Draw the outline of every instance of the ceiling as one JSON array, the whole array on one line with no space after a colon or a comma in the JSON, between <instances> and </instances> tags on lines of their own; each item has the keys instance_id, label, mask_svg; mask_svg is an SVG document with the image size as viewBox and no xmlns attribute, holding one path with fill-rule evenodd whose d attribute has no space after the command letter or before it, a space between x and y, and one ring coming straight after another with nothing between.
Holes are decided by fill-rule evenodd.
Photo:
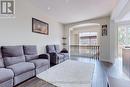
<instances>
[{"instance_id":1,"label":"ceiling","mask_svg":"<svg viewBox=\"0 0 130 87\"><path fill-rule=\"evenodd\" d=\"M130 21L130 0L120 0L119 4L116 6L119 7L115 10L116 11L112 13L116 13L118 13L116 15L114 14L115 15L112 14L113 18L116 22L123 22ZM118 11L119 12L117 12L117 11Z\"/></svg>"},{"instance_id":2,"label":"ceiling","mask_svg":"<svg viewBox=\"0 0 130 87\"><path fill-rule=\"evenodd\" d=\"M41 8L44 13L49 16L54 18L56 20L62 23L69 23L81 21L95 18L105 16L110 15L116 4L118 0L29 0L38 7Z\"/></svg>"}]
</instances>

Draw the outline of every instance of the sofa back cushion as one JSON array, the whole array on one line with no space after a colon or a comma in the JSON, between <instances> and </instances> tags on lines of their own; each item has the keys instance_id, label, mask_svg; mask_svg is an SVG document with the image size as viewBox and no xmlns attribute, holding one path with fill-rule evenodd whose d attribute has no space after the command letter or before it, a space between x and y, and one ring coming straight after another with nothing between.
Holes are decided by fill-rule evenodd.
<instances>
[{"instance_id":1,"label":"sofa back cushion","mask_svg":"<svg viewBox=\"0 0 130 87\"><path fill-rule=\"evenodd\" d=\"M5 65L8 66L22 62L25 62L25 56L19 56L17 57L5 57L4 60L5 61Z\"/></svg>"},{"instance_id":2,"label":"sofa back cushion","mask_svg":"<svg viewBox=\"0 0 130 87\"><path fill-rule=\"evenodd\" d=\"M23 50L23 46L3 46L2 49L2 53L4 60L6 66L12 65L20 62L25 62L25 59Z\"/></svg>"},{"instance_id":3,"label":"sofa back cushion","mask_svg":"<svg viewBox=\"0 0 130 87\"><path fill-rule=\"evenodd\" d=\"M37 49L35 45L25 45L23 46L24 52L24 54L27 55L36 55L37 53Z\"/></svg>"},{"instance_id":4,"label":"sofa back cushion","mask_svg":"<svg viewBox=\"0 0 130 87\"><path fill-rule=\"evenodd\" d=\"M37 55L25 55L25 58L27 62L31 60L38 59L40 57Z\"/></svg>"},{"instance_id":5,"label":"sofa back cushion","mask_svg":"<svg viewBox=\"0 0 130 87\"><path fill-rule=\"evenodd\" d=\"M46 48L47 53L56 53L56 51L54 45L47 45Z\"/></svg>"},{"instance_id":6,"label":"sofa back cushion","mask_svg":"<svg viewBox=\"0 0 130 87\"><path fill-rule=\"evenodd\" d=\"M54 45L55 47L56 52L59 53L60 53L60 49L59 45Z\"/></svg>"},{"instance_id":7,"label":"sofa back cushion","mask_svg":"<svg viewBox=\"0 0 130 87\"><path fill-rule=\"evenodd\" d=\"M1 46L0 49L0 68L3 68L4 66L4 64L1 51Z\"/></svg>"},{"instance_id":8,"label":"sofa back cushion","mask_svg":"<svg viewBox=\"0 0 130 87\"><path fill-rule=\"evenodd\" d=\"M34 45L25 45L23 46L24 52L24 56L25 54L26 61L31 61L29 60L37 59L38 58L37 51L37 47Z\"/></svg>"}]
</instances>

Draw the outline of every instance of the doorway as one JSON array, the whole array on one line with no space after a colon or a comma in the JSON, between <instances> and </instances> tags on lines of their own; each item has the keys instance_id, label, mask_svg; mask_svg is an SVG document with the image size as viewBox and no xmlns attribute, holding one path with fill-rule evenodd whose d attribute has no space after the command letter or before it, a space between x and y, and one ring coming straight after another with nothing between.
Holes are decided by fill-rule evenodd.
<instances>
[{"instance_id":1,"label":"doorway","mask_svg":"<svg viewBox=\"0 0 130 87\"><path fill-rule=\"evenodd\" d=\"M95 59L99 58L99 48L100 36L101 32L100 34L101 31L99 23L98 25L85 26L75 27L71 28L69 36L70 36L69 44L70 54L71 57L80 57L91 58L95 58Z\"/></svg>"}]
</instances>

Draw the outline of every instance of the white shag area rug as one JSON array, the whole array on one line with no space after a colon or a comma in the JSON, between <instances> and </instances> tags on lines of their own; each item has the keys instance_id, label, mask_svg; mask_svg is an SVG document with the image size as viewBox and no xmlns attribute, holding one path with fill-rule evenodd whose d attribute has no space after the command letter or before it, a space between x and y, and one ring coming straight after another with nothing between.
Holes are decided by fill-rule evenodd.
<instances>
[{"instance_id":1,"label":"white shag area rug","mask_svg":"<svg viewBox=\"0 0 130 87\"><path fill-rule=\"evenodd\" d=\"M46 71L43 72L37 75L38 78L43 80L58 87L91 87L92 79L94 71L95 64L94 66L94 64L90 64L76 61L70 60L68 60L51 68Z\"/></svg>"}]
</instances>

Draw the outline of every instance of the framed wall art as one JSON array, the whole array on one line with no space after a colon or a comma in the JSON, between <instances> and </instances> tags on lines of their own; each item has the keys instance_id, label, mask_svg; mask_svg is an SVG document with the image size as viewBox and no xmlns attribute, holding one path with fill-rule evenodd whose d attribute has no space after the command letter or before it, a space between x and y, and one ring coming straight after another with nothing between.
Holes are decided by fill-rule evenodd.
<instances>
[{"instance_id":1,"label":"framed wall art","mask_svg":"<svg viewBox=\"0 0 130 87\"><path fill-rule=\"evenodd\" d=\"M36 19L37 18L32 18L32 32L43 34L48 35L49 33L49 24L40 20Z\"/></svg>"},{"instance_id":2,"label":"framed wall art","mask_svg":"<svg viewBox=\"0 0 130 87\"><path fill-rule=\"evenodd\" d=\"M102 25L102 36L107 36L107 25Z\"/></svg>"}]
</instances>

